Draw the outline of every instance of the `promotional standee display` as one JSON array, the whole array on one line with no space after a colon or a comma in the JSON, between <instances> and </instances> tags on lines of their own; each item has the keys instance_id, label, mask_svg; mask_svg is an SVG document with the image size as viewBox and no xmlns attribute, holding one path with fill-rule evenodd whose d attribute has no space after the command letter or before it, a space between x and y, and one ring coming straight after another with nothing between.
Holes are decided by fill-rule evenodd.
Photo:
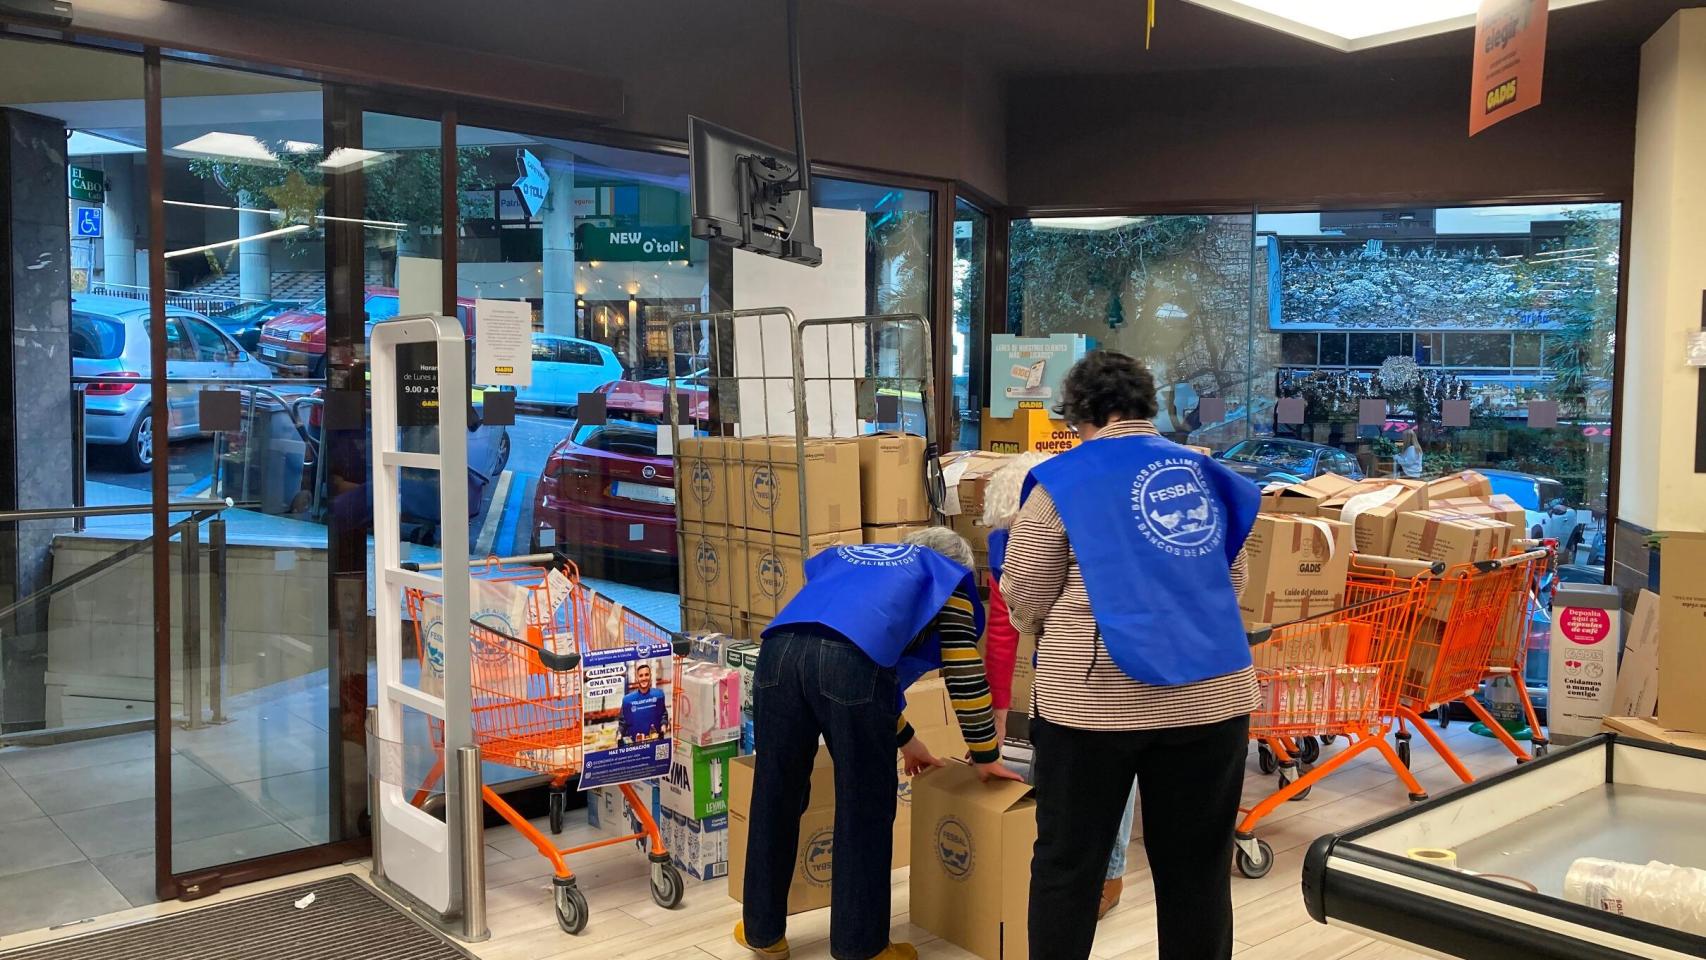
<instances>
[{"instance_id":1,"label":"promotional standee display","mask_svg":"<svg viewBox=\"0 0 1706 960\"><path fill-rule=\"evenodd\" d=\"M991 337L990 389L990 416L997 418L1012 418L1019 409L1049 409L1058 401L1062 383L1070 367L1086 353L1087 339L1081 334L1059 334L1038 338L1028 338L1007 334L996 334Z\"/></svg>"},{"instance_id":2,"label":"promotional standee display","mask_svg":"<svg viewBox=\"0 0 1706 960\"><path fill-rule=\"evenodd\" d=\"M672 651L666 642L655 647L639 645L587 652L583 664L583 766L579 782L580 790L669 775L673 741Z\"/></svg>"}]
</instances>

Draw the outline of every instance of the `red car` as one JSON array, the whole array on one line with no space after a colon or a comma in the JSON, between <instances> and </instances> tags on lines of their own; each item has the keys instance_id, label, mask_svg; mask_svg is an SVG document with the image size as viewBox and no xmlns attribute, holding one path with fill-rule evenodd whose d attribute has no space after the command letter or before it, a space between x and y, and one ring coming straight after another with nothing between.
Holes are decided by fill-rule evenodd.
<instances>
[{"instance_id":1,"label":"red car","mask_svg":"<svg viewBox=\"0 0 1706 960\"><path fill-rule=\"evenodd\" d=\"M593 552L673 560L677 553L673 457L657 453L658 426L665 421L666 388L642 382L616 381L596 389L606 395L606 422L597 424L575 423L568 436L551 451L539 481L534 512L533 550L562 545L575 552ZM707 390L685 391L696 419L704 418L709 408Z\"/></svg>"},{"instance_id":2,"label":"red car","mask_svg":"<svg viewBox=\"0 0 1706 960\"><path fill-rule=\"evenodd\" d=\"M258 343L258 355L263 362L278 372L319 378L326 376L326 301L323 297L304 308L285 312L267 321L261 328ZM399 294L393 287L370 287L365 290L366 334L370 337L372 324L393 318L400 312ZM473 337L474 301L468 298L458 298L457 314L468 336Z\"/></svg>"}]
</instances>

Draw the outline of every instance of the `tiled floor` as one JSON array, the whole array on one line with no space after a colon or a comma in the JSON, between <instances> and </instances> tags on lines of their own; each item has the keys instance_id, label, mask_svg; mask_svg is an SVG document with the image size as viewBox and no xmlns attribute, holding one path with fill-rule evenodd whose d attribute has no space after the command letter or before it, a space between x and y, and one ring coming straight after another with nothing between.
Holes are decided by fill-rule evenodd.
<instances>
[{"instance_id":1,"label":"tiled floor","mask_svg":"<svg viewBox=\"0 0 1706 960\"><path fill-rule=\"evenodd\" d=\"M724 883L690 884L682 908L666 912L650 900L645 859L627 845L602 848L572 861L592 912L589 926L582 936L568 937L557 928L552 909L548 865L514 829L504 827L487 831L488 920L493 938L469 948L486 960L746 960L747 955L728 937L740 906L727 897ZM1317 786L1308 798L1281 808L1257 829L1279 852L1274 870L1259 881L1233 877L1238 957L1244 960L1414 960L1418 954L1344 930L1316 925L1305 914L1298 887L1304 851L1313 838L1407 804L1406 794L1372 752ZM18 850L31 849L42 865L0 878L0 908L34 916L38 925L115 911L79 931L193 907L177 903L125 908L125 883L146 888L152 869L145 854L121 854L98 862L99 871L56 841L52 833L37 827L19 832ZM1093 950L1094 960L1143 960L1155 956L1154 907L1140 838L1132 844L1124 901L1101 923ZM925 960L971 960L971 955L910 924L907 870L895 871L892 907L896 938L914 941ZM1494 741L1474 736L1460 723L1446 737L1473 772L1488 773L1507 768L1512 758ZM827 958L828 910L820 910L790 918L789 937L799 960ZM1414 769L1426 788L1438 794L1456 781L1429 749L1417 746ZM0 781L0 826L47 819ZM223 891L215 900L239 897L325 876L331 869ZM282 813L298 811L290 799L302 781L286 773L267 787ZM1274 778L1257 773L1252 756L1246 791L1251 802L1266 794ZM63 933L36 931L0 940L0 949L49 939ZM575 817L564 843L593 836ZM89 891L69 904L59 904L68 888ZM9 848L0 848L0 864L10 864ZM365 874L365 866L337 868Z\"/></svg>"}]
</instances>

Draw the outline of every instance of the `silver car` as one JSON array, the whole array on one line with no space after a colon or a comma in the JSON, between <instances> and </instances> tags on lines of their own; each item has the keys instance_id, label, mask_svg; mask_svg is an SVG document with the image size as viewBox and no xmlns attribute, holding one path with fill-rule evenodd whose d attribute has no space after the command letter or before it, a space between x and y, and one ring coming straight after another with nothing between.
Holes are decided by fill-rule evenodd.
<instances>
[{"instance_id":1,"label":"silver car","mask_svg":"<svg viewBox=\"0 0 1706 960\"><path fill-rule=\"evenodd\" d=\"M73 376L136 379L136 385L117 381L85 384L85 437L88 444L122 446L128 468L138 471L149 469L155 457L148 379L150 372L149 305L144 301L95 295L74 294L70 330ZM170 306L166 312L167 378L240 380L270 380L271 371L203 315ZM169 436L174 440L200 435L198 394L203 387L187 383L168 390Z\"/></svg>"}]
</instances>

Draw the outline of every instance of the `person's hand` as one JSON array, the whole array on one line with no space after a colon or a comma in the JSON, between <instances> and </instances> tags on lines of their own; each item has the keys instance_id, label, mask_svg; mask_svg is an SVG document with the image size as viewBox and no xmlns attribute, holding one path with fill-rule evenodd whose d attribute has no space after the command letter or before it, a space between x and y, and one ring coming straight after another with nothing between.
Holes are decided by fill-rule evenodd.
<instances>
[{"instance_id":1,"label":"person's hand","mask_svg":"<svg viewBox=\"0 0 1706 960\"><path fill-rule=\"evenodd\" d=\"M980 780L986 783L997 780L1007 780L1024 783L1025 782L1022 776L998 761L989 763L973 763L973 767Z\"/></svg>"},{"instance_id":2,"label":"person's hand","mask_svg":"<svg viewBox=\"0 0 1706 960\"><path fill-rule=\"evenodd\" d=\"M994 725L996 733L996 739L997 745L1005 741L1007 730L1008 711L998 709L994 711Z\"/></svg>"},{"instance_id":3,"label":"person's hand","mask_svg":"<svg viewBox=\"0 0 1706 960\"><path fill-rule=\"evenodd\" d=\"M945 766L947 762L932 755L927 747L919 737L915 735L901 749L905 773L909 776L919 776L933 769Z\"/></svg>"}]
</instances>

